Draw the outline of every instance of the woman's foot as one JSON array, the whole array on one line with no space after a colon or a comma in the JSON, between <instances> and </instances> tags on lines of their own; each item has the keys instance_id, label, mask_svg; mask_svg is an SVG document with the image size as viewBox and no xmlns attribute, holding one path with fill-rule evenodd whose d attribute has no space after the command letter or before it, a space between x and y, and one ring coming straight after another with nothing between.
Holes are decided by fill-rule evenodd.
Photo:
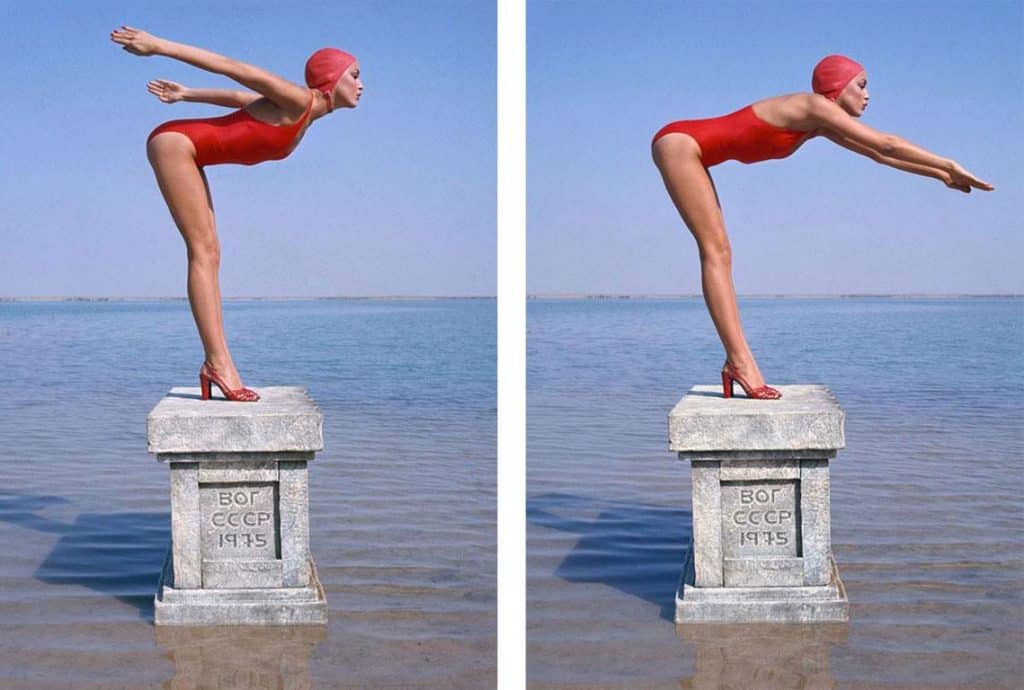
<instances>
[{"instance_id":1,"label":"woman's foot","mask_svg":"<svg viewBox=\"0 0 1024 690\"><path fill-rule=\"evenodd\" d=\"M733 383L739 383L748 398L761 399L777 399L782 397L781 391L766 385L753 359L746 361L743 367L735 365L727 359L722 370L723 397L728 398L732 397L733 391Z\"/></svg>"},{"instance_id":2,"label":"woman's foot","mask_svg":"<svg viewBox=\"0 0 1024 690\"><path fill-rule=\"evenodd\" d=\"M204 361L204 366L213 370L220 378L223 383L233 390L238 389L243 387L243 383L237 370L230 357L226 358L221 358L207 357Z\"/></svg>"},{"instance_id":3,"label":"woman's foot","mask_svg":"<svg viewBox=\"0 0 1024 690\"><path fill-rule=\"evenodd\" d=\"M754 388L764 387L765 381L755 361L752 357L748 358L734 358L728 357L722 369L729 368Z\"/></svg>"},{"instance_id":4,"label":"woman's foot","mask_svg":"<svg viewBox=\"0 0 1024 690\"><path fill-rule=\"evenodd\" d=\"M221 371L211 365L209 361L204 361L199 373L201 388L201 396L204 401L212 397L212 386L216 385L221 391L225 398L232 401L251 402L258 401L260 397L256 392L241 385L241 379L232 365L230 370L234 375L237 385L232 385L227 377L223 375Z\"/></svg>"}]
</instances>

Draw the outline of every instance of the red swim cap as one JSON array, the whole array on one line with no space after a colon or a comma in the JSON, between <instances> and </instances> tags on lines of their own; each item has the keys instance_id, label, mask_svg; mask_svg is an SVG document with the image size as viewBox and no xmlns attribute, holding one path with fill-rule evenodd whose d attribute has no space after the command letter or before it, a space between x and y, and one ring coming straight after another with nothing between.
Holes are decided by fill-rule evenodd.
<instances>
[{"instance_id":1,"label":"red swim cap","mask_svg":"<svg viewBox=\"0 0 1024 690\"><path fill-rule=\"evenodd\" d=\"M305 79L308 86L319 90L326 95L330 95L339 79L348 67L357 60L353 55L335 48L323 48L313 53L307 61L305 67Z\"/></svg>"},{"instance_id":2,"label":"red swim cap","mask_svg":"<svg viewBox=\"0 0 1024 690\"><path fill-rule=\"evenodd\" d=\"M812 88L815 93L823 95L831 100L835 101L848 83L861 72L864 71L864 67L855 61L841 55L829 55L821 60L814 69L812 79Z\"/></svg>"}]
</instances>

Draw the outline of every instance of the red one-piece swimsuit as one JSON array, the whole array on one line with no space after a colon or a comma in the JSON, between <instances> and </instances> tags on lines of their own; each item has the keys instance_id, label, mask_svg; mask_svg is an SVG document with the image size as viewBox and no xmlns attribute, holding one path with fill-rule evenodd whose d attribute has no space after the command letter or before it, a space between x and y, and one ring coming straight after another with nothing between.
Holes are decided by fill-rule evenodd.
<instances>
[{"instance_id":1,"label":"red one-piece swimsuit","mask_svg":"<svg viewBox=\"0 0 1024 690\"><path fill-rule=\"evenodd\" d=\"M162 124L150 133L147 142L155 136L164 132L178 132L186 135L194 144L196 151L196 162L199 167L227 163L251 165L269 160L281 160L291 152L296 137L310 114L313 102L313 97L301 119L292 125L278 126L257 120L244 108L223 117L211 118L174 120Z\"/></svg>"},{"instance_id":2,"label":"red one-piece swimsuit","mask_svg":"<svg viewBox=\"0 0 1024 690\"><path fill-rule=\"evenodd\" d=\"M777 127L757 117L751 105L728 115L707 119L677 121L667 125L657 132L652 141L656 141L664 135L675 132L688 134L696 140L701 150L701 162L707 168L728 160L736 160L747 164L770 159L784 158L792 154L809 135L814 137L814 133Z\"/></svg>"}]
</instances>

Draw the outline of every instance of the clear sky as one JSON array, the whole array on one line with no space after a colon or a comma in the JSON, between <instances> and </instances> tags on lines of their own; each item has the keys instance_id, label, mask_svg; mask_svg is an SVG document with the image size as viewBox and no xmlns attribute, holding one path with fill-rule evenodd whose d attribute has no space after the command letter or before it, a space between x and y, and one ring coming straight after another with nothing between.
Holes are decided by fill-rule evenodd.
<instances>
[{"instance_id":1,"label":"clear sky","mask_svg":"<svg viewBox=\"0 0 1024 690\"><path fill-rule=\"evenodd\" d=\"M650 137L668 121L719 116L766 97L809 90L812 66L827 53L847 54L867 67L871 103L862 121L952 159L997 187L996 192L964 194L947 189L941 182L880 165L820 138L811 141L790 158L750 165L729 161L712 169L733 247L735 283L740 294L931 293L1024 293L1022 217L1024 14L1021 1L749 2L610 0L599 2L528 2L527 282L530 293L700 293L697 247L672 205L650 157Z\"/></svg>"},{"instance_id":2,"label":"clear sky","mask_svg":"<svg viewBox=\"0 0 1024 690\"><path fill-rule=\"evenodd\" d=\"M191 86L241 88L228 79L164 57L134 57L109 40L109 31L124 24L250 62L301 84L306 57L321 46L338 46L359 57L365 89L359 108L337 112L316 122L289 159L252 166L224 165L207 168L223 251L221 284L225 296L422 295L493 295L495 291L495 242L496 12L494 4L477 0L340 2L332 0L296 3L255 1L209 2L0 2L0 67L2 136L0 140L0 297L49 296L185 296L185 251L145 156L145 139L164 120L225 115L231 110L198 103L163 104L145 90L148 79L165 78Z\"/></svg>"}]
</instances>

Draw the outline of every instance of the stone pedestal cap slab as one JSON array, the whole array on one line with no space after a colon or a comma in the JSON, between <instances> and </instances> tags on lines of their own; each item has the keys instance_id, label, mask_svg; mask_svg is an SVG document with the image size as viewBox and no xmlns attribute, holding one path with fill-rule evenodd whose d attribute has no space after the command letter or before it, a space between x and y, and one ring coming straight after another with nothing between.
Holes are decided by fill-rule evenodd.
<instances>
[{"instance_id":1,"label":"stone pedestal cap slab","mask_svg":"<svg viewBox=\"0 0 1024 690\"><path fill-rule=\"evenodd\" d=\"M669 449L681 453L762 450L833 450L845 447L845 415L829 389L823 385L801 385L777 386L784 396L777 400L760 400L737 397L725 400L720 386L700 385L693 387L669 413Z\"/></svg>"},{"instance_id":2,"label":"stone pedestal cap slab","mask_svg":"<svg viewBox=\"0 0 1024 690\"><path fill-rule=\"evenodd\" d=\"M323 449L322 413L303 387L293 386L276 386L256 389L262 398L257 402L232 402L219 398L202 401L199 388L173 388L153 409L147 417L148 451L155 454L185 453L318 451Z\"/></svg>"}]
</instances>

